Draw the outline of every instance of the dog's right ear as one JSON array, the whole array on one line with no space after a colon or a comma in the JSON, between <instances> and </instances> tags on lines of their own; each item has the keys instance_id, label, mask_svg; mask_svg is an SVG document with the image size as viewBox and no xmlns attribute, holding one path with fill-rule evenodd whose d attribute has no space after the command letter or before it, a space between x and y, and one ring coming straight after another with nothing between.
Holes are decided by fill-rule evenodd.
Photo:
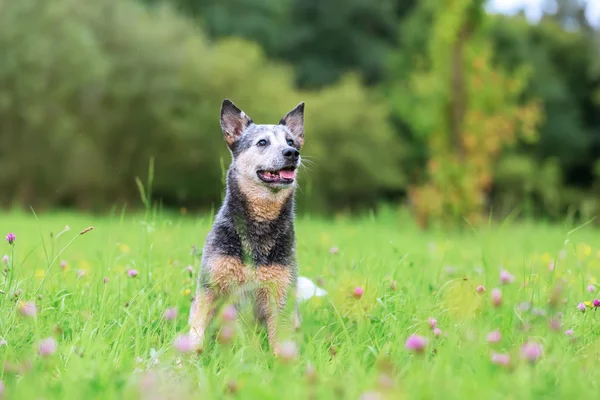
<instances>
[{"instance_id":1,"label":"dog's right ear","mask_svg":"<svg viewBox=\"0 0 600 400\"><path fill-rule=\"evenodd\" d=\"M253 120L237 107L232 101L225 99L222 104L220 120L221 126L226 142L230 146L238 140L242 135L244 131L249 125L253 123Z\"/></svg>"}]
</instances>

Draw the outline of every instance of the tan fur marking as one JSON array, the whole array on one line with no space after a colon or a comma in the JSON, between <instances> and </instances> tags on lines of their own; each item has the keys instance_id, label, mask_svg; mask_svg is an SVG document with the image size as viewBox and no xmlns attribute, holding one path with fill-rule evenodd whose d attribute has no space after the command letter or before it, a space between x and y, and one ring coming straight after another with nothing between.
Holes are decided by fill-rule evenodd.
<instances>
[{"instance_id":1,"label":"tan fur marking","mask_svg":"<svg viewBox=\"0 0 600 400\"><path fill-rule=\"evenodd\" d=\"M196 296L192 305L189 320L189 324L191 328L190 334L197 350L201 351L203 347L204 333L216 313L215 302L218 296L230 294L231 291L244 284L248 281L249 273L244 264L239 260L234 257L227 256L213 255L206 260L209 271L209 283L210 289L199 287Z\"/></svg>"},{"instance_id":2,"label":"tan fur marking","mask_svg":"<svg viewBox=\"0 0 600 400\"><path fill-rule=\"evenodd\" d=\"M276 219L280 215L282 208L286 201L292 193L292 188L286 188L274 193L269 189L264 187L256 182L241 176L238 180L240 188L247 200L249 210L256 221L268 221Z\"/></svg>"},{"instance_id":3,"label":"tan fur marking","mask_svg":"<svg viewBox=\"0 0 600 400\"><path fill-rule=\"evenodd\" d=\"M204 289L199 289L195 297L191 307L191 311L189 319L190 331L190 336L192 339L195 347L197 351L201 352L203 347L204 334L207 327L214 316L215 312L214 304L215 300L215 296L211 291Z\"/></svg>"},{"instance_id":4,"label":"tan fur marking","mask_svg":"<svg viewBox=\"0 0 600 400\"><path fill-rule=\"evenodd\" d=\"M262 283L271 283L278 287L283 287L287 289L291 282L291 268L286 266L278 265L271 265L267 266L262 266L258 268L256 272L258 281Z\"/></svg>"},{"instance_id":5,"label":"tan fur marking","mask_svg":"<svg viewBox=\"0 0 600 400\"><path fill-rule=\"evenodd\" d=\"M210 270L210 285L219 293L225 294L230 292L232 290L232 286L243 286L248 280L249 271L240 259L229 256L216 255L209 258L208 262Z\"/></svg>"},{"instance_id":6,"label":"tan fur marking","mask_svg":"<svg viewBox=\"0 0 600 400\"><path fill-rule=\"evenodd\" d=\"M268 335L269 343L272 349L277 353L277 315L285 305L288 291L291 283L291 273L290 268L277 265L259 267L256 271L256 277L261 287L257 290L256 299L259 316L266 323Z\"/></svg>"}]
</instances>

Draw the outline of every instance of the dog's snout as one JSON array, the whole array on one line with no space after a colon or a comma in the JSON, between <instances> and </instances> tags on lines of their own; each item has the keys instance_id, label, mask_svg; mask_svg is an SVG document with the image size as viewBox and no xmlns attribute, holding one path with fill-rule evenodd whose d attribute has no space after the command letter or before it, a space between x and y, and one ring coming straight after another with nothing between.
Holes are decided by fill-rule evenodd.
<instances>
[{"instance_id":1,"label":"dog's snout","mask_svg":"<svg viewBox=\"0 0 600 400\"><path fill-rule=\"evenodd\" d=\"M299 151L296 149L292 147L289 147L283 150L283 155L286 159L294 161L298 160L299 156Z\"/></svg>"}]
</instances>

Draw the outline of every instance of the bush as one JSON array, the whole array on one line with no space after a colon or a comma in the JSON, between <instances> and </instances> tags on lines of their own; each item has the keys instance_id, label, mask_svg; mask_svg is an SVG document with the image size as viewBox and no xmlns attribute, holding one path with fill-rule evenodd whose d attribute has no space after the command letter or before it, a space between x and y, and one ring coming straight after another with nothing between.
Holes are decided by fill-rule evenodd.
<instances>
[{"instance_id":1,"label":"bush","mask_svg":"<svg viewBox=\"0 0 600 400\"><path fill-rule=\"evenodd\" d=\"M399 145L386 121L386 108L352 76L321 92L298 92L293 85L293 75L288 67L271 63L255 44L239 40L226 40L210 43L192 22L163 7L149 10L135 2L124 0L57 0L50 2L0 0L3 22L0 26L0 85L0 166L1 202L6 205L14 201L27 206L75 206L98 209L139 198L133 178L145 175L150 156L156 159L154 194L168 206L209 207L222 199L224 169L230 161L219 127L219 108L223 98L230 98L259 123L274 123L301 100L306 100L307 142L305 153L315 165L303 177L303 207L324 209L370 205L382 191L397 190L404 183L397 164Z\"/></svg>"},{"instance_id":2,"label":"bush","mask_svg":"<svg viewBox=\"0 0 600 400\"><path fill-rule=\"evenodd\" d=\"M528 201L531 208L535 207L541 214L557 217L563 213L572 200L564 185L560 165L556 159L549 159L540 163L530 156L518 154L511 154L503 157L499 162L496 168L496 176L493 200L494 208L498 214L508 214L514 209L522 206L524 201Z\"/></svg>"}]
</instances>

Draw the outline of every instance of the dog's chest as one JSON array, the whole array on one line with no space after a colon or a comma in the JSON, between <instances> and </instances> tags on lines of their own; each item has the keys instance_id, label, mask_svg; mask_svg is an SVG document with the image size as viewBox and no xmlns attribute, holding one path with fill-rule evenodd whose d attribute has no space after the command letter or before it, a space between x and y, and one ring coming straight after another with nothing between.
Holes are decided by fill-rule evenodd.
<instances>
[{"instance_id":1,"label":"dog's chest","mask_svg":"<svg viewBox=\"0 0 600 400\"><path fill-rule=\"evenodd\" d=\"M282 228L286 226L278 226L274 224L256 223L245 221L240 221L236 224L242 247L242 252L244 264L248 266L253 266L268 265L274 263L285 263L287 256L292 252L291 245L291 241L287 238L294 234L288 230Z\"/></svg>"}]
</instances>

